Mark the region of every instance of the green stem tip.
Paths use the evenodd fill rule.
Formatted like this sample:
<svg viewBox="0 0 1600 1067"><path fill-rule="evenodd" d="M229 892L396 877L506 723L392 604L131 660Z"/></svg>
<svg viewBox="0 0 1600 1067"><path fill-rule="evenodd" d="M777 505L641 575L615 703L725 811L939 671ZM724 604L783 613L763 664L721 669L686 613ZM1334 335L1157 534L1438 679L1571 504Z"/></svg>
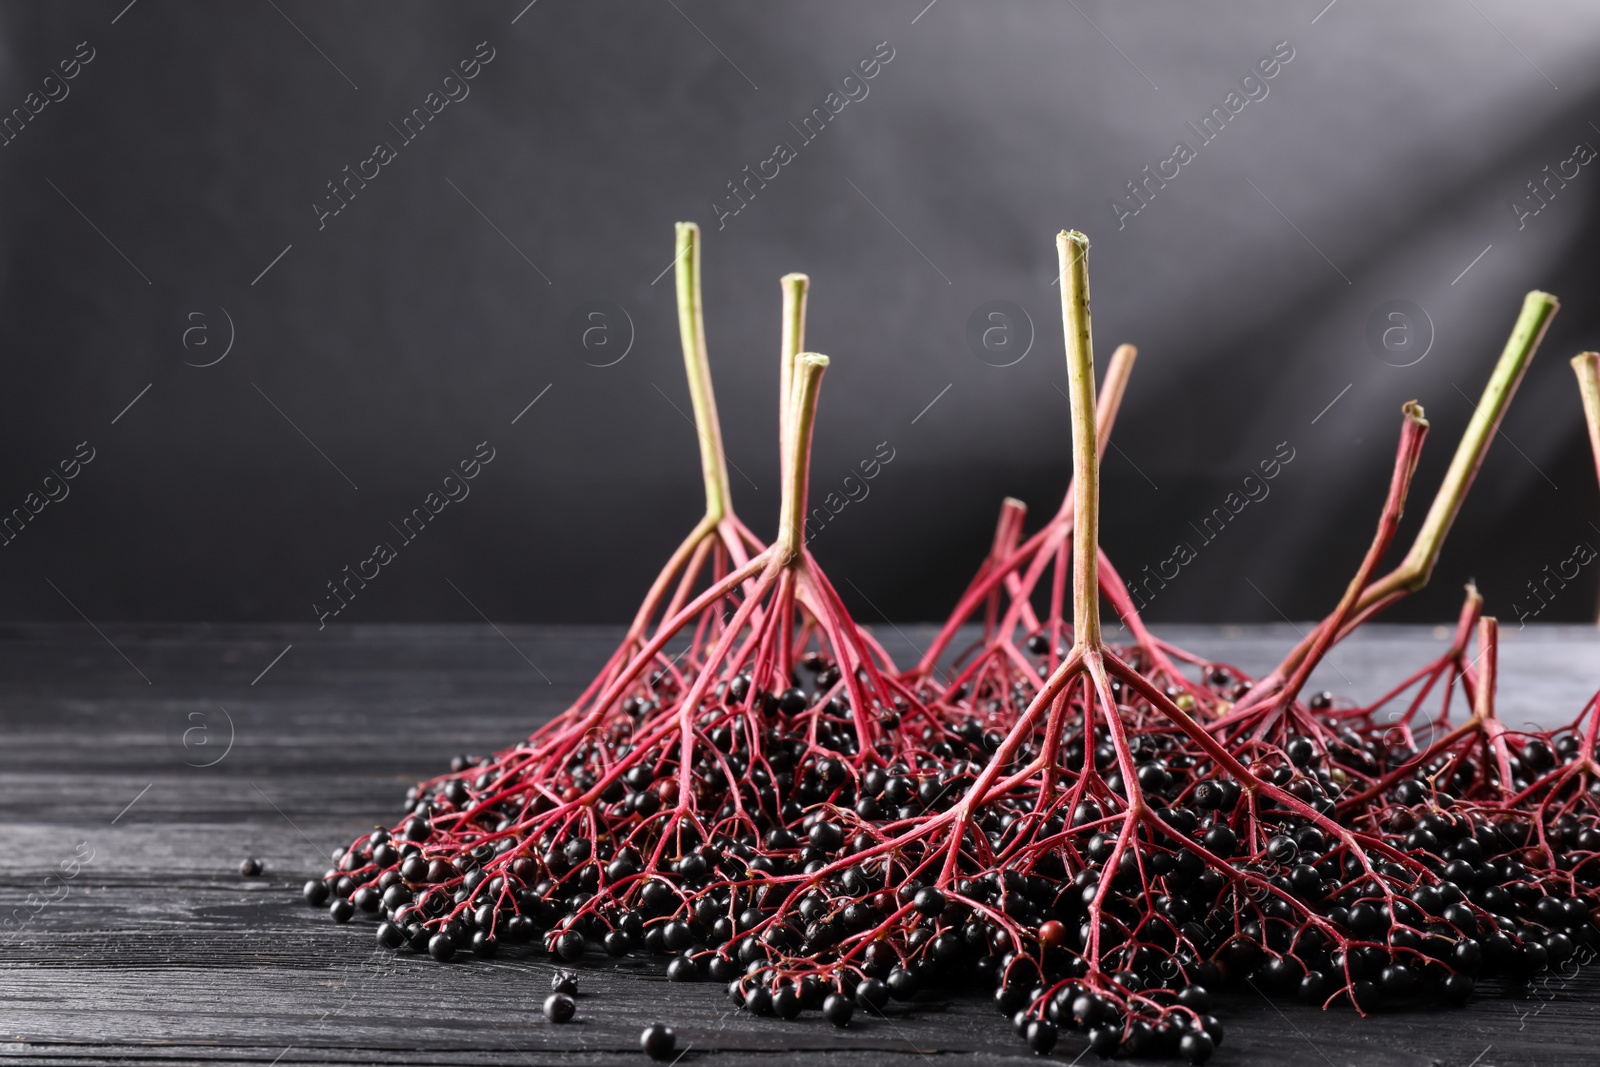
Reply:
<svg viewBox="0 0 1600 1067"><path fill-rule="evenodd" d="M710 374L706 347L701 289L700 230L694 222L678 222L676 226L675 278L680 337L700 450L708 517L719 522L729 511L729 481L718 416Z"/></svg>
<svg viewBox="0 0 1600 1067"><path fill-rule="evenodd" d="M1078 231L1061 232L1057 239L1073 441L1074 519L1073 583L1075 644L1082 649L1100 646L1097 564L1098 560L1098 450L1094 372L1087 263L1089 239Z"/></svg>
<svg viewBox="0 0 1600 1067"><path fill-rule="evenodd" d="M1560 304L1557 298L1549 293L1533 290L1526 295L1521 312L1488 381L1422 525L1405 559L1395 570L1369 587L1360 600L1361 609L1392 594L1413 591L1426 586L1447 536L1491 442L1535 352Z"/></svg>
<svg viewBox="0 0 1600 1067"><path fill-rule="evenodd" d="M818 398L822 377L829 364L828 356L814 353L802 353L796 357L788 407L790 434L785 444L784 481L777 547L778 557L788 566L799 560L804 545L804 530L811 445Z"/></svg>

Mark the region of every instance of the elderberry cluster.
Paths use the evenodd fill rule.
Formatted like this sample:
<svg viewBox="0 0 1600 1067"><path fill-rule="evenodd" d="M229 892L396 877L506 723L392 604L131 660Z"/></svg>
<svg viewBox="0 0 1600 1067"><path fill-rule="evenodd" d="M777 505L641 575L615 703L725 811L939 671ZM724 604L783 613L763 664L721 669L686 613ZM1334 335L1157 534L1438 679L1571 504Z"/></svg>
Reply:
<svg viewBox="0 0 1600 1067"><path fill-rule="evenodd" d="M1074 492L1044 527L1024 538L1025 505L1004 503L992 548L921 663L901 672L849 613L804 546L810 438L826 356L800 353L807 279L785 277L780 440L786 477L779 538L766 547L730 513L726 470L704 452L708 512L661 572L614 656L571 707L524 741L490 757L453 760L451 772L410 790L402 820L356 839L304 893L338 922L370 916L380 945L449 959L528 943L570 962L592 951L662 955L672 981L718 980L745 1011L787 1019L818 1009L834 1025L963 984L988 988L1022 1040L1042 1054L1075 1029L1097 1053L1208 1059L1223 1038L1211 993L1234 985L1367 1012L1390 1002L1467 999L1483 974L1529 975L1595 947L1600 888L1600 702L1555 734L1515 734L1493 715L1496 627L1471 587L1449 650L1372 707L1345 707L1300 689L1332 644L1425 580L1467 484L1556 302L1532 293L1480 406L1490 431L1465 438L1416 545L1395 573L1375 577L1399 520L1428 425L1417 403L1404 405L1393 480L1373 544L1346 598L1270 672L1256 679L1155 638L1098 542L1097 446L1110 429L1136 350L1119 347L1096 402L1084 234L1057 236L1074 435ZM701 441L719 441L704 349L698 227L677 227L680 328ZM1129 647L1110 646L1098 634L1102 596L1130 634ZM657 1025L640 1038L650 1055L670 1055L673 1033ZM570 992L556 989L546 1014L571 1018ZM1459 692L1472 714L1453 721L1450 700ZM1475 623L1480 655L1465 655Z"/></svg>
<svg viewBox="0 0 1600 1067"><path fill-rule="evenodd" d="M1096 1052L1207 1058L1222 1038L1210 991L1237 985L1365 1010L1416 998L1463 1002L1484 974L1528 975L1600 943L1591 917L1600 873L1600 827L1593 809L1563 810L1544 825L1471 797L1483 767L1395 739L1366 718L1335 721L1331 699L1319 693L1306 706L1328 722L1322 734L1243 744L1250 781L1238 782L1127 686L1113 682L1126 740L1099 721L1086 730L1083 695L1071 696L1058 738L1037 729L1000 754L1018 712L957 686L908 738L904 695L874 703L872 721L892 723L901 744L881 732L866 761L837 665L815 652L800 659L788 688L756 687L748 670L717 684L699 722L689 783L708 818L666 836L666 811L679 801L681 736L647 749L588 741L571 746L555 782L528 777L532 748L452 763L452 774L410 791L406 819L358 840L306 894L340 922L371 913L380 943L447 959L535 941L568 962L594 951L663 955L671 981L725 981L733 1001L754 1014L791 1018L815 1009L836 1025L939 989L985 986L1031 1048L1048 1052L1063 1029L1081 1029ZM1516 740L1512 787L1521 789L1582 757L1571 731ZM640 692L620 701L610 735L619 738L681 694L685 680L657 671ZM926 829L954 817L988 767L1013 783L973 802L957 838ZM1203 684L1236 699L1250 684L1229 669L1208 669ZM596 803L551 821L561 801L595 789Z"/></svg>

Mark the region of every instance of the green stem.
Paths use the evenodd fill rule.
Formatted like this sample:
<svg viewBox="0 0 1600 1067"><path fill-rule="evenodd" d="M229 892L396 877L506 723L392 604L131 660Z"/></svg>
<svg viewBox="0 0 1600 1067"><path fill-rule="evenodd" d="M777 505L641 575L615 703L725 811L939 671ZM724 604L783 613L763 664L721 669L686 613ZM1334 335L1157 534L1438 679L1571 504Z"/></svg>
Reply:
<svg viewBox="0 0 1600 1067"><path fill-rule="evenodd" d="M1597 476L1600 476L1600 353L1584 352L1570 360L1578 381L1592 453L1596 464Z"/></svg>
<svg viewBox="0 0 1600 1067"><path fill-rule="evenodd" d="M1438 492L1407 556L1395 570L1369 587L1363 595L1358 610L1396 592L1418 590L1428 583L1445 539L1504 414L1559 304L1557 298L1545 292L1529 291L1517 321L1464 434Z"/></svg>
<svg viewBox="0 0 1600 1067"><path fill-rule="evenodd" d="M1596 461L1597 475L1600 475L1600 353L1584 352L1573 358L1571 362L1578 381L1592 452Z"/></svg>
<svg viewBox="0 0 1600 1067"><path fill-rule="evenodd" d="M787 454L784 460L785 476L776 553L786 566L799 562L804 545L804 529L811 442L821 380L829 362L828 356L812 353L799 354L795 362L789 409L790 439L785 443Z"/></svg>
<svg viewBox="0 0 1600 1067"><path fill-rule="evenodd" d="M1498 671L1498 623L1496 617L1483 616L1478 619L1478 637L1480 649L1476 690L1474 694L1473 719L1483 721L1495 718L1495 695Z"/></svg>
<svg viewBox="0 0 1600 1067"><path fill-rule="evenodd" d="M1097 455L1102 455L1108 444L1137 354L1137 349L1132 344L1122 344L1115 349L1096 397ZM1070 524L1074 501L1073 493L1068 493L1063 500L1057 517L1065 517Z"/></svg>
<svg viewBox="0 0 1600 1067"><path fill-rule="evenodd" d="M719 522L730 510L729 480L706 350L701 291L700 236L699 226L691 221L676 224L676 289L680 336L700 449L708 517Z"/></svg>
<svg viewBox="0 0 1600 1067"><path fill-rule="evenodd" d="M1057 241L1061 273L1062 309L1066 346L1073 441L1074 495L1075 506L1073 576L1075 648L1087 649L1100 647L1097 567L1098 553L1098 448L1095 412L1095 390L1087 265L1088 238L1078 231L1059 233Z"/></svg>
<svg viewBox="0 0 1600 1067"><path fill-rule="evenodd" d="M789 273L780 280L782 295L782 330L780 355L780 463L786 465L789 452L790 420L790 404L795 360L804 348L805 322L809 277L801 273Z"/></svg>

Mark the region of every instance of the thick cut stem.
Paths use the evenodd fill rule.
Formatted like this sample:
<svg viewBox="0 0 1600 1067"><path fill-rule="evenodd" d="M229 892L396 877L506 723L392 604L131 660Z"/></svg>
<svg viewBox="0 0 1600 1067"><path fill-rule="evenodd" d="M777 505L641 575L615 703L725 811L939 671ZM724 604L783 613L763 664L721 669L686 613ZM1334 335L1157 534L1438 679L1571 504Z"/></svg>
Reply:
<svg viewBox="0 0 1600 1067"><path fill-rule="evenodd" d="M714 522L722 519L728 510L729 483L720 427L709 370L705 338L701 290L700 233L698 224L680 221L676 227L677 254L675 277L680 335L700 449L708 515Z"/></svg>
<svg viewBox="0 0 1600 1067"><path fill-rule="evenodd" d="M829 363L828 356L812 353L799 354L795 362L789 412L790 438L785 444L787 453L784 463L785 478L778 536L776 546L778 559L791 566L800 560L804 544L804 528L811 441L821 380Z"/></svg>
<svg viewBox="0 0 1600 1067"><path fill-rule="evenodd" d="M1584 352L1570 360L1577 377L1592 449L1596 459L1598 473L1600 473L1600 352Z"/></svg>
<svg viewBox="0 0 1600 1067"><path fill-rule="evenodd" d="M992 560L979 570L916 669L919 674L933 670L963 625L986 599L990 601L1003 583L1012 602L999 629L985 629L986 640L1008 641L1017 619L1031 631L1040 627L1028 600L1044 570L1073 528L1075 490L1070 483L1056 516L1004 560ZM1125 343L1114 352L1096 401L1097 443L1101 452L1108 443L1138 350ZM1017 516L1016 533L1021 534L1021 515Z"/></svg>
<svg viewBox="0 0 1600 1067"><path fill-rule="evenodd" d="M1075 521L1073 566L1074 638L1077 648L1098 648L1101 644L1098 611L1098 447L1095 417L1095 391L1087 266L1088 238L1078 231L1059 233L1057 241L1062 283L1062 307L1066 346L1073 442Z"/></svg>
<svg viewBox="0 0 1600 1067"><path fill-rule="evenodd" d="M1592 453L1596 463L1597 476L1600 476L1600 352L1584 352L1573 358L1571 362L1578 381Z"/></svg>
<svg viewBox="0 0 1600 1067"><path fill-rule="evenodd" d="M692 222L677 225L677 296L687 382L693 402L698 438L700 442L707 504L706 514L670 558L639 607L626 638L607 670L623 665L658 614L663 621L675 614L708 567L719 578L725 565L742 567L750 555L765 548L733 514L704 339L699 266L698 229ZM584 704L603 679L597 678L578 703Z"/></svg>
<svg viewBox="0 0 1600 1067"><path fill-rule="evenodd" d="M787 462L791 395L795 360L804 349L805 325L809 277L801 273L789 273L780 280L782 295L782 315L780 351L780 437L780 450L783 461Z"/></svg>
<svg viewBox="0 0 1600 1067"><path fill-rule="evenodd" d="M1481 616L1478 622L1478 631L1480 658L1478 665L1478 684L1473 705L1473 718L1480 721L1487 721L1496 717L1494 704L1498 670L1498 623L1496 618L1491 616Z"/></svg>
<svg viewBox="0 0 1600 1067"><path fill-rule="evenodd" d="M1596 461L1597 475L1600 475L1600 352L1584 352L1572 359L1571 363L1577 377L1592 451Z"/></svg>
<svg viewBox="0 0 1600 1067"><path fill-rule="evenodd" d="M1506 729L1496 715L1495 698L1498 679L1498 619L1491 616L1482 616L1478 623L1479 657L1477 684L1471 721L1482 731L1487 753L1495 762L1499 777L1499 788L1508 793L1514 788L1509 754L1505 737Z"/></svg>
<svg viewBox="0 0 1600 1067"><path fill-rule="evenodd" d="M1362 607L1399 590L1414 591L1427 584L1445 539L1504 414L1559 304L1555 296L1534 290L1526 295L1524 306L1473 415L1415 541L1401 565L1384 578L1373 584L1362 597Z"/></svg>
<svg viewBox="0 0 1600 1067"><path fill-rule="evenodd" d="M1112 428L1138 354L1136 346L1124 342L1114 350L1099 391L1096 414L1099 452L1103 453L1109 442Z"/></svg>
<svg viewBox="0 0 1600 1067"><path fill-rule="evenodd" d="M1368 555L1311 651L1297 669L1286 687L1283 699L1290 702L1294 699L1350 614L1354 611L1360 595L1389 545L1397 529L1429 424L1420 405L1413 401L1404 405L1401 438L1390 487Z"/></svg>
<svg viewBox="0 0 1600 1067"><path fill-rule="evenodd" d="M1291 706L1313 671L1335 642L1354 612L1361 596L1397 531L1409 488L1429 425L1420 406L1414 400L1402 406L1402 426L1390 487L1368 552L1336 608L1311 634L1309 647L1280 689L1276 676L1259 682L1223 721L1236 720L1264 706L1286 709ZM1263 723L1258 735L1271 723Z"/></svg>
<svg viewBox="0 0 1600 1067"><path fill-rule="evenodd" d="M1333 644L1397 600L1427 584L1448 533L1511 400L1559 304L1556 296L1533 290L1525 297L1523 308L1494 369L1419 532L1401 565L1367 587L1344 623L1333 636ZM1266 680L1277 681L1292 673L1319 638L1321 626L1297 645Z"/></svg>

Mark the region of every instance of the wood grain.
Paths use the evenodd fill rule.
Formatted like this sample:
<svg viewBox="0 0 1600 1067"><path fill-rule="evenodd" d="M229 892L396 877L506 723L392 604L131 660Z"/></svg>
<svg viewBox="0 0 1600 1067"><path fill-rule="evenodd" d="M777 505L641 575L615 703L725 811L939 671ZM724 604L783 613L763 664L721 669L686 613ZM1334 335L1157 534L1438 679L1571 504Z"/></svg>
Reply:
<svg viewBox="0 0 1600 1067"><path fill-rule="evenodd" d="M529 949L447 966L374 948L370 920L339 927L299 902L298 884L326 866L328 850L398 813L404 789L460 751L487 752L518 737L569 700L609 651L614 630L416 625L348 628L124 626L31 626L0 629L0 701L6 728L0 758L0 916L24 917L0 939L0 1055L40 1063L645 1064L637 1034L653 1020L675 1026L686 1064L1005 1064L1037 1061L979 995L915 1004L837 1031L814 1015L789 1023L736 1013L715 984L669 986L655 962L586 960L577 1020L563 1027L546 1024L539 1012L552 964ZM1246 991L1225 996L1218 1013L1229 1030L1214 1064L1578 1065L1600 1063L1600 977L1592 971L1537 992L1500 986L1461 1010L1394 1010L1362 1021L1351 1012L1321 1012ZM1600 644L1588 627L1530 627L1506 643L1506 708L1547 722L1572 717L1600 679ZM1374 628L1339 650L1328 687L1373 695L1442 646L1430 628ZM1172 637L1257 671L1295 640L1286 626L1172 630ZM931 637L928 627L882 625L876 630L895 655L908 657ZM1069 1063L1084 1049L1081 1037L1067 1034L1051 1059ZM245 879L235 869L246 854L265 860L266 877ZM61 864L91 847L94 859L66 878Z"/></svg>

